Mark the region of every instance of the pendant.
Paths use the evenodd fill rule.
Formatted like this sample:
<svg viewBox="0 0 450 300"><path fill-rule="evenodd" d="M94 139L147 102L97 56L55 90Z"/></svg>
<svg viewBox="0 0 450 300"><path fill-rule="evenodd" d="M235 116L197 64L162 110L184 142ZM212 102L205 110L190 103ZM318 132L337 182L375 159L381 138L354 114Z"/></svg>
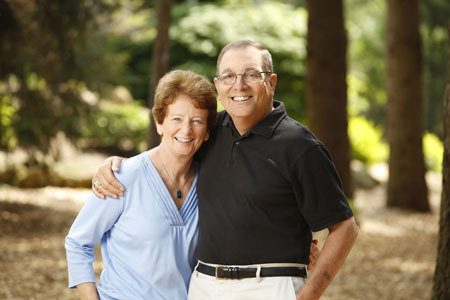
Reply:
<svg viewBox="0 0 450 300"><path fill-rule="evenodd" d="M179 197L179 200L182 196L181 190L177 190L177 194L176 192L177 196L178 199Z"/></svg>

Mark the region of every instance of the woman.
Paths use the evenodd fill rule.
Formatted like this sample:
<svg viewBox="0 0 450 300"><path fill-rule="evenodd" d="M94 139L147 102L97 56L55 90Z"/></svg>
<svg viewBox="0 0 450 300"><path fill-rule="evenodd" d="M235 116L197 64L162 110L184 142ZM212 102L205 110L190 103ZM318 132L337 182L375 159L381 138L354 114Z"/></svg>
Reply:
<svg viewBox="0 0 450 300"><path fill-rule="evenodd" d="M121 171L115 175L125 187L128 192L118 200L105 201L92 194L73 223L65 242L69 271L69 286L78 288L81 299L186 299L189 279L196 262L195 252L197 241L198 221L196 183L199 166L193 162L193 155L207 138L216 121L216 99L213 85L206 79L192 72L179 70L168 73L160 80L155 93L155 105L152 110L158 133L162 136L161 145L122 162ZM93 248L100 240L104 267L97 287L92 264L94 260Z"/></svg>

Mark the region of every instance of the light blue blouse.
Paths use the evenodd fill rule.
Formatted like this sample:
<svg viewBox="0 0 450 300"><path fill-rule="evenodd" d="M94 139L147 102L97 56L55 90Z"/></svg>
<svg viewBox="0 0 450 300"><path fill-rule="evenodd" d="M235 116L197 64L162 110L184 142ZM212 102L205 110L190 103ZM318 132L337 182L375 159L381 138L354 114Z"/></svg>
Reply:
<svg viewBox="0 0 450 300"><path fill-rule="evenodd" d="M93 248L101 239L101 249L104 266L97 288L101 299L157 299L178 300L187 299L187 292L191 273L196 263L196 252L198 228L198 217L196 184L198 176L198 167L194 182L179 212L162 180L148 156L148 151L122 162L120 173L115 174L126 190L124 196L117 199L109 198L105 200L98 198L92 193L73 223L65 242L69 275L69 287L74 287L79 284L87 282L95 282L94 272L92 264L95 257Z"/></svg>

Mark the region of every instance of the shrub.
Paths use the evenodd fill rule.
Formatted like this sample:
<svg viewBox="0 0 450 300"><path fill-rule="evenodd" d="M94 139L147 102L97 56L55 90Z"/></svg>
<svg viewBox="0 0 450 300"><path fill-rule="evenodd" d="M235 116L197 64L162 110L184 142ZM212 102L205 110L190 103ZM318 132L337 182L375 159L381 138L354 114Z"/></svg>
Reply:
<svg viewBox="0 0 450 300"><path fill-rule="evenodd" d="M88 117L88 123L83 126L83 145L79 146L103 150L109 152L122 154L133 155L146 149L146 138L149 125L149 110L136 102L126 103L118 103L102 101L97 110Z"/></svg>
<svg viewBox="0 0 450 300"><path fill-rule="evenodd" d="M427 170L438 172L442 172L443 154L444 150L442 141L435 135L431 133L426 133L423 138L423 144L425 163Z"/></svg>
<svg viewBox="0 0 450 300"><path fill-rule="evenodd" d="M371 122L362 117L352 117L349 121L349 135L351 143L353 158L361 161L366 164L372 164L386 161L388 156L388 146L382 139L382 129L374 126Z"/></svg>

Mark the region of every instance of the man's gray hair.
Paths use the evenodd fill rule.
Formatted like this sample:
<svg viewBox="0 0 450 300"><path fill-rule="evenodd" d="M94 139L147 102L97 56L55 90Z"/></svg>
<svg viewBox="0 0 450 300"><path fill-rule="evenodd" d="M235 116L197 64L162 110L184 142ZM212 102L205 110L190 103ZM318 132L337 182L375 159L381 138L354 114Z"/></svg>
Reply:
<svg viewBox="0 0 450 300"><path fill-rule="evenodd" d="M219 73L219 65L223 55L229 50L232 49L243 49L249 47L253 47L257 49L262 51L262 65L263 71L266 71L273 72L273 68L272 57L270 53L262 44L248 40L240 40L238 41L232 42L223 47L218 57L216 69L216 76L219 76L218 71Z"/></svg>

